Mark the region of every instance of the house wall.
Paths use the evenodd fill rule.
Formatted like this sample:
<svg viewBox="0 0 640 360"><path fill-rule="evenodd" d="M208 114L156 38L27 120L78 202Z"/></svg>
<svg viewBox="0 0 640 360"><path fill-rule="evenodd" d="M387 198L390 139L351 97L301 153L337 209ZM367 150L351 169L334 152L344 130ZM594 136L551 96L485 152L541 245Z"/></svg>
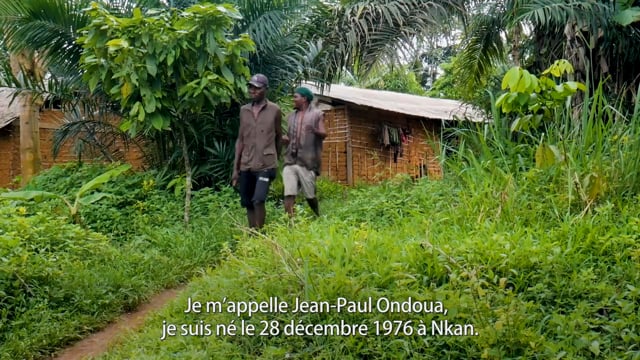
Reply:
<svg viewBox="0 0 640 360"><path fill-rule="evenodd" d="M348 126L345 106L337 106L324 111L325 127L327 131L327 136L323 142L322 163L322 168L321 175L340 183L347 184L347 159L346 155L348 136Z"/></svg>
<svg viewBox="0 0 640 360"><path fill-rule="evenodd" d="M325 110L325 120L328 132L323 151L323 175L341 183L347 183L347 148L350 143L351 149L353 183L362 182L375 182L389 178L399 174L407 174L414 178L425 176L436 178L441 178L442 170L436 156L439 148L439 141L440 121L423 120L406 115L354 105L340 106ZM384 147L380 142L379 136L382 123L395 128L404 128L410 130L406 142L402 147L402 154L394 161L394 147Z"/></svg>
<svg viewBox="0 0 640 360"><path fill-rule="evenodd" d="M19 173L20 164L19 163L19 133L13 125L9 124L0 130L0 187L7 187L10 183ZM16 173L16 163L17 165L18 173Z"/></svg>
<svg viewBox="0 0 640 360"><path fill-rule="evenodd" d="M55 160L53 157L53 136L57 128L62 124L63 114L60 110L43 110L40 114L40 141L41 163L42 169L46 169L58 164L76 161L78 160L74 148L75 145L73 141L67 141L63 146ZM14 121L13 123L0 130L0 187L8 187L13 186L12 181L21 174L20 163L19 140L19 121ZM112 150L122 155L123 161L132 164L135 169L140 169L144 168L144 154L140 149L133 145L126 150L124 145L121 141L117 141L114 145ZM99 161L104 161L97 157L94 159L88 158L85 154L81 160L88 162Z"/></svg>

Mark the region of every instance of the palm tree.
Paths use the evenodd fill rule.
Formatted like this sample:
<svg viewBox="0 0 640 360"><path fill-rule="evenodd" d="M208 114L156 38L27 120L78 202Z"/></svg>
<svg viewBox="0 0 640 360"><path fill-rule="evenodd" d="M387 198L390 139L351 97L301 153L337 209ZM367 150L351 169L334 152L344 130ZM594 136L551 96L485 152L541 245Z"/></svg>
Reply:
<svg viewBox="0 0 640 360"><path fill-rule="evenodd" d="M39 109L45 96L58 98L67 107L75 108L79 104L95 104L95 96L89 101L87 87L82 83L79 62L83 50L76 42L80 29L87 25L89 20L82 10L90 5L90 0L30 0L24 1L0 0L0 32L9 55L11 71L3 71L3 85L15 88L18 101L22 104L22 111L20 115L20 145L22 176L23 185L40 169L39 122ZM146 0L134 2L125 0L107 1L114 12L130 12L134 5L160 5L160 0ZM86 115L94 111L85 111Z"/></svg>
<svg viewBox="0 0 640 360"><path fill-rule="evenodd" d="M462 0L434 1L410 0L363 0L357 1L315 0L217 0L215 2L233 2L245 17L235 25L234 33L249 33L256 44L257 52L249 55L251 71L265 73L270 77L276 94L285 94L297 82L303 79L315 80L321 83L330 83L346 70L361 76L380 62L395 58L398 51L412 47L415 42L435 27L447 22L451 14L460 14ZM81 80L82 74L78 63L82 50L75 41L88 19L81 10L89 5L89 0L31 0L24 2L0 0L0 28L11 52L16 53L25 50L38 58L45 74L46 86L40 81L32 81L28 84L13 84L18 88L28 89L32 94L55 96L70 108L87 108L81 114L94 114L96 106L107 107L99 92L91 94ZM162 4L160 0L110 0L102 0L110 5L114 12L127 13L136 5L163 6L170 5L184 7L198 0L177 0ZM220 143L220 138L213 136L218 142L193 138L194 142L212 150L208 152L195 151L206 162L210 154L225 159L230 147ZM220 127L233 127L232 123L218 119L217 123L203 125L228 139L234 136L227 130L221 132ZM60 142L79 133L80 123L72 123L57 137ZM162 143L170 145L171 139L157 139ZM224 173L223 168L217 168L215 172ZM201 136L202 132L198 130L193 133ZM170 149L165 156L173 156Z"/></svg>
<svg viewBox="0 0 640 360"><path fill-rule="evenodd" d="M612 76L611 91L616 92L626 88L637 88L640 72L636 65L640 59L640 29L635 23L620 25L618 15L627 8L616 6L623 2L580 0L526 0L488 1L468 1L472 6L467 13L469 23L457 67L461 82L468 88L478 88L498 65L503 63L526 66L537 71L545 68L555 60L565 58L571 61L575 67L577 80L588 80L596 84L608 76Z"/></svg>
<svg viewBox="0 0 640 360"><path fill-rule="evenodd" d="M389 0L367 0L337 1L318 2L313 10L305 29L307 38L322 45L322 53L316 58L314 80L330 82L344 71L356 74L365 74L382 62L397 62L402 55L410 52L420 40L434 33L450 22L452 17L462 16L463 10L461 1Z"/></svg>
<svg viewBox="0 0 640 360"><path fill-rule="evenodd" d="M64 4L51 1L43 1L40 5L33 2L19 2L7 0L1 0L0 5L0 24L4 42L9 53L11 72L4 73L10 79L5 79L7 85L12 85L19 89L24 90L32 85L40 85L44 77L45 69L66 69L75 56L79 60L79 54L73 45L74 38L67 37L57 24L63 24L69 27L76 25L80 8L73 6L76 4ZM23 186L40 168L39 125L39 108L43 100L36 92L24 91L18 94L17 101L21 101L22 109L20 116L20 145L22 181ZM46 21L47 16L53 21ZM51 11L55 9L64 11Z"/></svg>
<svg viewBox="0 0 640 360"><path fill-rule="evenodd" d="M463 0L424 1L417 0L232 0L243 15L243 19L236 25L235 33L248 33L256 44L257 52L250 55L250 67L253 71L268 74L275 84L286 90L291 84L303 79L314 80L320 83L330 83L338 78L343 71L361 76L383 61L398 60L398 53L412 49L420 38L431 34L450 22L451 16L461 16L463 12ZM215 0L220 4L226 0Z"/></svg>
<svg viewBox="0 0 640 360"><path fill-rule="evenodd" d="M248 54L250 70L254 73L264 73L269 77L271 86L276 90L276 96L280 93L286 93L294 82L300 79L301 75L310 64L310 60L316 52L306 39L302 38L299 31L306 21L310 10L320 1L312 0L215 0L214 3L233 3L244 17L234 27L234 36L246 32L256 44L256 52Z"/></svg>

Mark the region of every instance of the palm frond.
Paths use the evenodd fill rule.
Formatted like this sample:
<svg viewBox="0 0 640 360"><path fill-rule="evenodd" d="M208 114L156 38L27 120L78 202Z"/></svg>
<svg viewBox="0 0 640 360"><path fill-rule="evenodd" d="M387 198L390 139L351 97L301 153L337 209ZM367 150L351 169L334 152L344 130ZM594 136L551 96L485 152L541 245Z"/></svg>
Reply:
<svg viewBox="0 0 640 360"><path fill-rule="evenodd" d="M0 26L8 51L19 52L25 50L37 52L39 59L45 66L63 69L69 69L77 66L82 50L75 40L78 35L78 31L88 23L88 18L82 10L90 3L86 0L71 1L63 0L36 0L21 2L10 0L0 0Z"/></svg>
<svg viewBox="0 0 640 360"><path fill-rule="evenodd" d="M478 84L484 76L485 78L497 64L506 60L506 50L502 34L505 29L504 17L492 14L490 15L477 15L471 25L470 30L461 46L461 50L458 68L463 69L460 73L461 77L461 82L471 87Z"/></svg>
<svg viewBox="0 0 640 360"><path fill-rule="evenodd" d="M129 148L129 138L124 134L112 125L102 122L75 119L64 123L54 132L52 144L52 150L54 159L59 155L64 145L72 141L75 154L78 158L89 156L90 157L101 157L111 162L123 160L123 152L114 153L114 147L120 139L125 146L125 152Z"/></svg>
<svg viewBox="0 0 640 360"><path fill-rule="evenodd" d="M528 0L524 1L516 1L512 8L513 12L512 21L514 23L526 22L542 28L554 27L555 28L563 28L568 22L573 21L579 22L582 25L588 25L591 29L596 29L609 21L612 7L606 2L567 0L562 1L554 0Z"/></svg>
<svg viewBox="0 0 640 360"><path fill-rule="evenodd" d="M314 18L310 23L314 28L306 30L316 38L323 40L326 59L323 60L333 69L324 74L329 78L337 77L342 69L357 72L367 72L382 59L393 57L397 54L398 50L409 49L414 45L416 38L420 38L449 22L450 17L460 13L460 3L445 1L389 0L379 0L375 1L355 1L344 4L334 3L324 3L314 8ZM325 19L336 19L331 22Z"/></svg>
<svg viewBox="0 0 640 360"><path fill-rule="evenodd" d="M100 0L100 2L104 8L115 14L123 16L127 16L131 15L134 9L137 8L147 9L154 8L165 8L168 4L160 0Z"/></svg>

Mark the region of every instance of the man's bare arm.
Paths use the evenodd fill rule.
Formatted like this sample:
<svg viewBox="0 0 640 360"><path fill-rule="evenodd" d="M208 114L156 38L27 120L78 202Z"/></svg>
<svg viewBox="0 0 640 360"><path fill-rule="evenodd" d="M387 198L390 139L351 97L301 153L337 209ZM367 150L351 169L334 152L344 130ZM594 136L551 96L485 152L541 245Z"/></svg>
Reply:
<svg viewBox="0 0 640 360"><path fill-rule="evenodd" d="M324 122L324 113L322 113L318 122L317 126L314 130L315 135L324 140L327 136L326 130Z"/></svg>

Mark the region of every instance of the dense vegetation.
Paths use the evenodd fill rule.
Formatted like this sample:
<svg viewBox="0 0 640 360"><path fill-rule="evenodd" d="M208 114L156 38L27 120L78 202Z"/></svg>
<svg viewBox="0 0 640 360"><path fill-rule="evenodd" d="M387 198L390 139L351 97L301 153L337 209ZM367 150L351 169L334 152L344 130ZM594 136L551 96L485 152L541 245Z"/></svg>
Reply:
<svg viewBox="0 0 640 360"><path fill-rule="evenodd" d="M242 54L251 72L267 73L272 81L271 99L287 98L299 81L305 80L328 84L339 82L366 87L420 94L429 89L429 95L463 99L487 110L491 107L490 94L497 95L499 79L514 64L537 74L558 59L568 59L575 68L574 78L595 89L601 82L608 96L622 95L627 105L631 104L640 80L637 64L640 57L640 2L636 0L614 1L567 1L545 0L508 1L482 0L328 0L214 0L214 4L230 3L241 13L229 27L211 29L218 39L235 39L247 33L255 45L255 51ZM80 140L87 157L92 150L109 159L109 141L120 134L105 120L107 112L122 116L124 125L129 127L141 108L121 108L110 96L118 93L131 95L130 104L135 104L144 92L142 106L153 113L160 98L163 113L184 98L184 93L158 90L153 81L141 81L134 89L124 80L152 79L154 73L168 69L163 63L164 50L153 46L148 59L135 52L136 61L127 63L112 81L95 82L105 74L91 74L83 81L83 68L97 70L96 58L82 55L88 43L78 40L98 31L90 27L97 14L123 26L122 31L110 31L109 47L113 52L129 38L147 42L160 32L158 24L181 13L198 15L197 0L97 1L93 11L86 12L91 0L0 0L0 83L38 101L24 103L35 107L43 97L60 104L67 112L67 121L56 138L56 144ZM160 172L157 181L167 183L183 176L191 167L195 187L213 186L229 180L238 104L214 106L218 99L229 95L224 92L201 104L203 112L182 122L187 126L147 134L146 139L150 144L149 160ZM178 84L193 84L188 93L198 100L202 93L194 76L201 68L181 74ZM221 68L221 74L241 84L245 81L242 71L226 72ZM146 119L158 128L165 128L169 119L156 116ZM102 68L119 67L125 59L117 56ZM126 27L132 23L153 25ZM87 131L101 136L86 136Z"/></svg>
<svg viewBox="0 0 640 360"><path fill-rule="evenodd" d="M159 290L195 279L172 305L150 319L144 329L107 354L104 359L221 358L484 358L491 359L568 358L640 359L640 245L640 135L638 1L456 1L382 0L328 1L231 1L238 11L229 7L192 7L198 0L164 1L119 1L102 1L91 6L86 0L0 0L0 84L15 88L27 114L45 98L60 103L68 120L55 139L58 145L74 137L112 157L98 139L81 138L88 133L126 137L121 131L138 124L152 157L150 172L125 173L79 196L81 187L115 166L66 165L44 172L26 184L25 200L0 199L0 358L41 358L99 328ZM477 125L459 123L447 137L454 141L440 152L445 175L442 181L399 177L376 186L362 185L349 190L327 182L320 183L322 217L313 220L301 205L294 223L280 209L281 183L273 185L267 228L261 233L246 232L236 193L227 187L238 108L248 71L268 73L273 82L271 97L284 105L290 89L301 80L344 83L422 94L428 77L432 95L469 100L487 111L489 122ZM339 300L441 301L443 312L328 312L232 314L224 311L184 314L188 301L264 301L275 296L292 306L296 300L335 303ZM338 324L342 322L369 326L367 336L283 335L285 324ZM170 38L196 54L178 64L174 47L141 51L139 42L160 43ZM236 336L215 334L219 323L227 329L244 321L269 334ZM196 332L212 324L213 334L163 337L168 325L191 325ZM225 20L213 31L194 27L184 18L196 15ZM463 336L435 335L433 321L462 325ZM189 225L182 221L191 184L195 185ZM104 120L115 114L123 119L120 130ZM445 61L444 74L439 80L435 68ZM180 30L169 36L177 23L195 32ZM61 200L77 198L73 206Z"/></svg>
<svg viewBox="0 0 640 360"><path fill-rule="evenodd" d="M65 204L56 198L38 203L0 201L0 296L0 359L38 358L103 326L117 315L134 308L152 294L190 279L202 269L215 265L222 248L231 244L233 237L233 218L224 214L234 208L233 193L228 191L219 193L204 191L197 193L194 200L194 221L190 230L186 232L183 225L181 200L154 183L152 174L130 174L103 186L101 190L113 196L80 208L82 225L72 224ZM80 186L104 171L104 167L71 165L53 169L37 177L29 184L28 189L37 189L72 196Z"/></svg>
<svg viewBox="0 0 640 360"><path fill-rule="evenodd" d="M543 142L531 131L529 141L518 139L498 112L495 123L458 130L459 142L444 161L446 173L442 181L414 180L400 176L377 186L361 185L350 190L324 181L320 185L323 216L314 220L301 204L296 220L290 223L280 206L281 187L275 184L269 205L270 223L262 233L240 232L244 221L235 196L229 189L215 193L205 189L195 193L193 225L186 230L180 221L181 199L155 186L152 173L124 175L108 183L99 191L115 195L81 208L81 225L71 225L65 205L58 200L2 207L7 219L2 222L3 293L2 354L35 359L103 324L119 312L131 308L153 292L199 275L173 304L149 319L145 328L105 355L106 359L147 358L363 358L573 358L598 357L632 359L640 357L637 303L640 299L638 230L640 226L637 161L640 106L627 114L594 95L580 122L545 122ZM355 301L386 299L401 302L409 300L441 302L442 311L361 312L345 310L298 314L264 311L249 315L223 311L184 314L188 301L266 301L275 296L293 306L296 300L336 303L338 298ZM105 169L72 166L55 169L35 179L28 188L68 194ZM284 336L286 324L338 324L342 322L368 326L367 335L349 336L296 335ZM256 335L219 335L217 326L241 323L255 325ZM437 328L446 319L453 333L439 334ZM181 325L192 326L193 336L180 336ZM179 330L175 335L162 334L172 324ZM560 109L557 117L571 116Z"/></svg>
<svg viewBox="0 0 640 360"><path fill-rule="evenodd" d="M575 134L563 140L574 145L561 146L565 161L543 166L536 154L538 144L513 148L495 129L465 132L460 148L447 162L447 174L441 182L423 179L416 182L402 176L377 186L362 186L348 191L326 183L322 188L324 216L317 220L303 216L292 226L284 218L274 218L264 234L243 237L234 253L226 253L220 265L193 282L174 303L147 321L146 327L100 359L238 358L407 359L414 358L462 359L601 358L632 359L640 358L640 335L638 305L640 298L639 247L640 199L634 189L637 183L620 175L616 167L636 158L638 141L624 135L625 148L619 148L615 127L581 134L612 143L591 159L595 147L583 148ZM447 312L412 311L392 313L330 310L296 314L268 311L239 315L224 309L205 311L205 302L267 301L274 296L292 306L297 300L336 304L341 297L351 301L387 299L391 301L440 301ZM286 335L287 325L342 323L368 325L368 336ZM223 335L217 326L239 325L243 321L256 326L256 335ZM590 198L583 176L596 170L607 189ZM432 331L442 320L464 326L444 335ZM202 302L202 312L185 314L188 302ZM548 130L552 139L564 132L562 128L550 126ZM639 130L636 113L626 130L633 132ZM165 333L167 326L176 325L178 331L172 336ZM483 143L487 130L494 133L493 140ZM421 323L426 325L427 335L417 333ZM388 336L388 321L397 321ZM180 335L183 324L191 334ZM209 324L211 333L202 330Z"/></svg>

